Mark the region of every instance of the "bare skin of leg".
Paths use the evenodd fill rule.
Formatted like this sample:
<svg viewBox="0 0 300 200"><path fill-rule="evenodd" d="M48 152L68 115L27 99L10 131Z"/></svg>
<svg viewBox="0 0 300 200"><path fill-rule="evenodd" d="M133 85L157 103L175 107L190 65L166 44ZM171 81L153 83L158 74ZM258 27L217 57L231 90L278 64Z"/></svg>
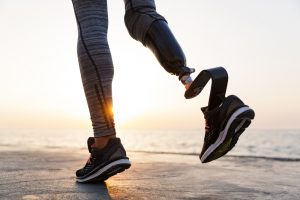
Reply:
<svg viewBox="0 0 300 200"><path fill-rule="evenodd" d="M183 76L183 78L182 76L180 80L185 87L186 90L188 90L191 85L193 81L192 76L191 78L190 74L186 75Z"/></svg>
<svg viewBox="0 0 300 200"><path fill-rule="evenodd" d="M110 139L115 138L117 137L114 135L108 135L110 136L106 136L95 138L95 143L91 146L98 149L101 149L105 147Z"/></svg>
<svg viewBox="0 0 300 200"><path fill-rule="evenodd" d="M191 85L191 83L188 83L184 85L186 89L187 91Z"/></svg>

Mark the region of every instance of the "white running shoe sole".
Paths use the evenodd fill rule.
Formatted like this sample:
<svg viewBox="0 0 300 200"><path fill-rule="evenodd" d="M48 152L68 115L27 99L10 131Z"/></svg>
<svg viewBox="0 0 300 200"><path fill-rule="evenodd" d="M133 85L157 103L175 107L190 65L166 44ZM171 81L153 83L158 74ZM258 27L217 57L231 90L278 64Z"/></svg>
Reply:
<svg viewBox="0 0 300 200"><path fill-rule="evenodd" d="M105 177L108 177L104 179L104 180L113 175L119 172L123 171L131 166L131 164L129 160L127 159L119 159L121 160L117 160L107 165L102 168L101 168L96 172L90 176L87 177L82 179L77 177L76 180L81 183L91 181L102 175L104 175L105 172L110 171L108 174L105 174ZM111 171L109 170L114 169Z"/></svg>

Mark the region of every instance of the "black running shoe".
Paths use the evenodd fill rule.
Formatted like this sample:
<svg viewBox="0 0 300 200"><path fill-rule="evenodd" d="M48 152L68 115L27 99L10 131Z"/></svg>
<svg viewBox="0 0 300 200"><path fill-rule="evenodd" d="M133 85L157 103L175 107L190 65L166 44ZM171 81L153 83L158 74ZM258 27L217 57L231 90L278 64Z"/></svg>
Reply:
<svg viewBox="0 0 300 200"><path fill-rule="evenodd" d="M88 148L90 153L90 157L86 164L83 168L76 171L76 178L77 182L86 183L84 182L104 181L110 177L127 169L131 166L131 164L128 157L126 157L126 152L119 138L110 139L106 146L102 149L98 149L91 146L95 143L95 139L91 136L88 140Z"/></svg>
<svg viewBox="0 0 300 200"><path fill-rule="evenodd" d="M223 156L233 148L237 142L239 137L250 124L255 115L254 111L243 103L237 96L231 95L226 98L220 106L208 112L207 107L202 108L206 122L204 143L203 146L202 151L199 157L202 163L210 162Z"/></svg>

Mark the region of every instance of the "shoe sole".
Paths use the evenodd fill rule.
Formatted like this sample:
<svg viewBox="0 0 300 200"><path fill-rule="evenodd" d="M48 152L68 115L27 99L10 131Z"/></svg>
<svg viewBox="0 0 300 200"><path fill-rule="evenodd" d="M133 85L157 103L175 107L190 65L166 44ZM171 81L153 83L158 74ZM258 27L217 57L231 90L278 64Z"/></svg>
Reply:
<svg viewBox="0 0 300 200"><path fill-rule="evenodd" d="M246 106L245 106L236 110L231 116L226 124L225 128L220 132L219 136L214 144L211 145L200 158L201 162L204 163L217 159L223 156L233 148L237 142L240 136L244 131L250 124L252 119L254 119L254 115L255 115L254 111L250 108Z"/></svg>
<svg viewBox="0 0 300 200"><path fill-rule="evenodd" d="M89 176L84 178L76 178L76 181L80 183L93 182L97 181L101 182L106 180L110 177L124 171L129 168L130 168L131 164L129 160L127 159L121 159L112 162L105 166L101 168L97 171Z"/></svg>

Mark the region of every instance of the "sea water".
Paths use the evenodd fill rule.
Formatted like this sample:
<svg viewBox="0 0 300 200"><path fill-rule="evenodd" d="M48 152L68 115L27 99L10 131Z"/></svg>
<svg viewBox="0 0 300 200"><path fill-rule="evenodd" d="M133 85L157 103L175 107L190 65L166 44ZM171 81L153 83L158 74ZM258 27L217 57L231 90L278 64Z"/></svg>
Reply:
<svg viewBox="0 0 300 200"><path fill-rule="evenodd" d="M161 153L195 154L199 154L202 147L204 136L204 131L198 130L170 130L166 131L160 130L118 130L118 135L122 140L123 144L128 151L141 151ZM300 161L300 130L256 130L250 129L245 131L240 138L236 146L228 155L235 156L244 156L261 157L298 160ZM92 133L88 130L63 130L15 129L0 129L0 148L19 149L35 149L44 150L56 148L86 148L86 140Z"/></svg>

